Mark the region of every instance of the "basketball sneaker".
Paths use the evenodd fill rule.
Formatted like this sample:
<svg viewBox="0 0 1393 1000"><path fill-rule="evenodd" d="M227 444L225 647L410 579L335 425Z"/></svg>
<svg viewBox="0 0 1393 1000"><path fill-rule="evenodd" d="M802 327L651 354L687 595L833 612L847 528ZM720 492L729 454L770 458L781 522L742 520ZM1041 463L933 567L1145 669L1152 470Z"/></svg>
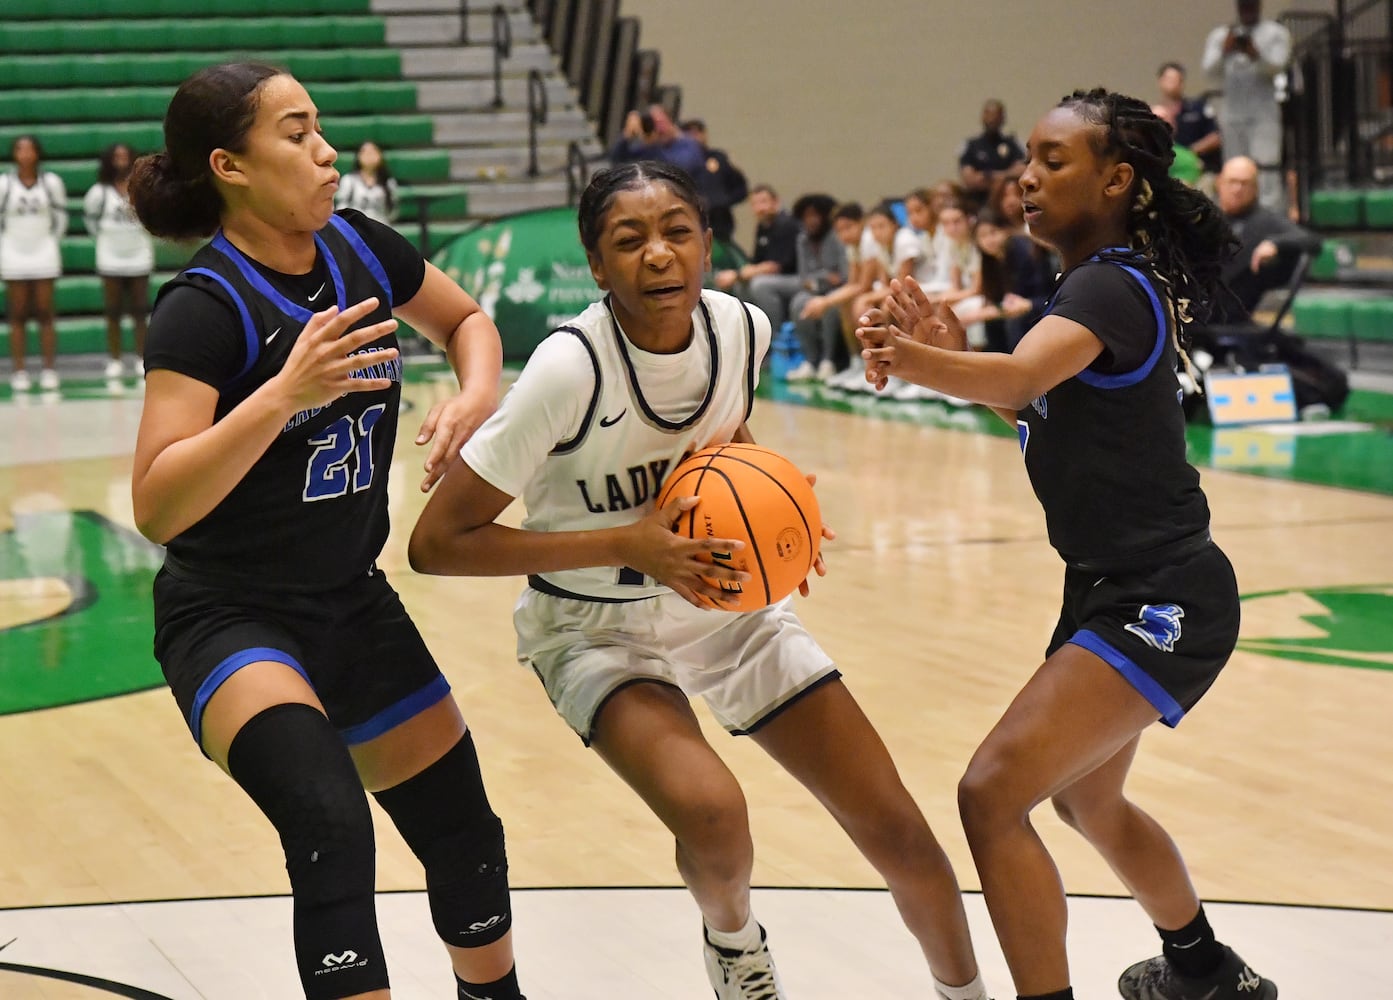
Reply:
<svg viewBox="0 0 1393 1000"><path fill-rule="evenodd" d="M10 378L10 385L13 392L18 393L28 392L32 387L32 378L26 370L21 368L13 372Z"/></svg>
<svg viewBox="0 0 1393 1000"><path fill-rule="evenodd" d="M784 995L766 941L767 937L764 928L760 925L760 945L755 951L742 952L713 945L704 927L703 932L706 970L717 1000L784 1000Z"/></svg>
<svg viewBox="0 0 1393 1000"><path fill-rule="evenodd" d="M56 370L51 368L45 368L41 370L38 384L41 390L48 391L57 390L61 384L60 378Z"/></svg>
<svg viewBox="0 0 1393 1000"><path fill-rule="evenodd" d="M1119 993L1126 1000L1276 1000L1279 991L1274 983L1258 975L1231 948L1225 947L1225 955L1218 968L1203 978L1193 978L1181 975L1163 955L1136 964L1124 971L1118 982Z"/></svg>

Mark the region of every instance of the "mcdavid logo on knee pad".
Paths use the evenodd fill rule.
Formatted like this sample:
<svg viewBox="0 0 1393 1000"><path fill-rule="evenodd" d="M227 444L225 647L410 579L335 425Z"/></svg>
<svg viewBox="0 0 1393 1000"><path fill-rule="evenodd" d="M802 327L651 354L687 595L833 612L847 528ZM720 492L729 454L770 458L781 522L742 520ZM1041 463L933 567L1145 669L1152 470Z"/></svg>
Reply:
<svg viewBox="0 0 1393 1000"><path fill-rule="evenodd" d="M350 968L360 968L368 965L368 958L360 959L355 951L347 950L340 954L329 953L325 955L321 961L324 968L315 970L315 976L344 970Z"/></svg>

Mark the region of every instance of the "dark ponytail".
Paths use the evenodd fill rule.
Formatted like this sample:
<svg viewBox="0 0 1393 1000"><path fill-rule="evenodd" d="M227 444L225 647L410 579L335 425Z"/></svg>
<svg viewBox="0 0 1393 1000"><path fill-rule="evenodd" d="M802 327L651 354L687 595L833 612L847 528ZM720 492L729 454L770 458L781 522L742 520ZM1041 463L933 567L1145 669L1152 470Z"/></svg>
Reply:
<svg viewBox="0 0 1393 1000"><path fill-rule="evenodd" d="M1182 360L1188 365L1189 323L1207 321L1222 290L1221 274L1224 263L1239 245L1228 224L1211 199L1168 174L1174 158L1173 134L1169 125L1152 112L1149 105L1136 99L1097 88L1087 91L1078 90L1061 101L1059 106L1073 109L1080 117L1100 128L1092 143L1095 153L1131 164L1136 174L1127 225L1134 246L1154 267L1159 278L1169 286L1169 301Z"/></svg>
<svg viewBox="0 0 1393 1000"><path fill-rule="evenodd" d="M214 183L208 160L214 148L241 151L258 110L260 89L267 80L285 71L261 63L231 63L205 68L183 82L172 99L164 119L165 151L136 160L129 181L129 196L134 209L143 226L155 236L178 240L209 236L219 227L224 203Z"/></svg>

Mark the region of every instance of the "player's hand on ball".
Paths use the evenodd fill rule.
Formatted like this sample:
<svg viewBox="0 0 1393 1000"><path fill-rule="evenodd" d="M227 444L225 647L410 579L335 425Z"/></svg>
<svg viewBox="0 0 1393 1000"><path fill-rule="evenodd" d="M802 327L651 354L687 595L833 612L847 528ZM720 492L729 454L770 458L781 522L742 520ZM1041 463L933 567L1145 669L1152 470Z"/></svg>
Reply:
<svg viewBox="0 0 1393 1000"><path fill-rule="evenodd" d="M827 570L820 547L813 566L816 575L825 577ZM828 524L821 523L821 537L828 541L836 539L836 533ZM809 581L805 578L799 585L798 590L800 596L808 597L810 593ZM810 473L805 476L810 486L816 486L816 473Z"/></svg>
<svg viewBox="0 0 1393 1000"><path fill-rule="evenodd" d="M733 597L710 581L717 580L744 583L751 579L750 574L714 561L715 555L737 552L745 547L743 542L729 539L703 538L688 538L674 532L674 527L681 515L697 506L699 497L688 496L677 498L625 529L624 564L658 581L697 607L709 608L712 602L718 605L730 602Z"/></svg>

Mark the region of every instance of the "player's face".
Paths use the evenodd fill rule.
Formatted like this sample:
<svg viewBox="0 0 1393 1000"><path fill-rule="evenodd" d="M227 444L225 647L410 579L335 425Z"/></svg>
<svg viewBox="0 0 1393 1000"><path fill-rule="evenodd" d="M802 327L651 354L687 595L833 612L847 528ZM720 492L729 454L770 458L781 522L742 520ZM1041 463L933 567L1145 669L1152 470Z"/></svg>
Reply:
<svg viewBox="0 0 1393 1000"><path fill-rule="evenodd" d="M1027 148L1028 163L1020 179L1026 225L1032 235L1066 253L1113 221L1109 213L1121 212L1124 221L1132 177L1131 167L1097 155L1088 141L1097 127L1083 120L1070 108L1054 108L1034 127Z"/></svg>
<svg viewBox="0 0 1393 1000"><path fill-rule="evenodd" d="M684 335L701 293L705 272L710 266L711 233L701 225L698 211L664 181L649 181L637 188L619 191L605 214L597 249L587 254L594 279L600 288L611 293L611 302L629 335L642 338L681 331Z"/></svg>
<svg viewBox="0 0 1393 1000"><path fill-rule="evenodd" d="M334 165L338 154L322 135L317 108L302 85L288 74L269 78L262 86L256 119L246 135L244 152L228 154L235 169L222 178L235 187L244 188L247 206L255 215L274 228L289 232L317 231L326 225L333 211L333 201L339 175ZM219 151L213 154L216 167Z"/></svg>

